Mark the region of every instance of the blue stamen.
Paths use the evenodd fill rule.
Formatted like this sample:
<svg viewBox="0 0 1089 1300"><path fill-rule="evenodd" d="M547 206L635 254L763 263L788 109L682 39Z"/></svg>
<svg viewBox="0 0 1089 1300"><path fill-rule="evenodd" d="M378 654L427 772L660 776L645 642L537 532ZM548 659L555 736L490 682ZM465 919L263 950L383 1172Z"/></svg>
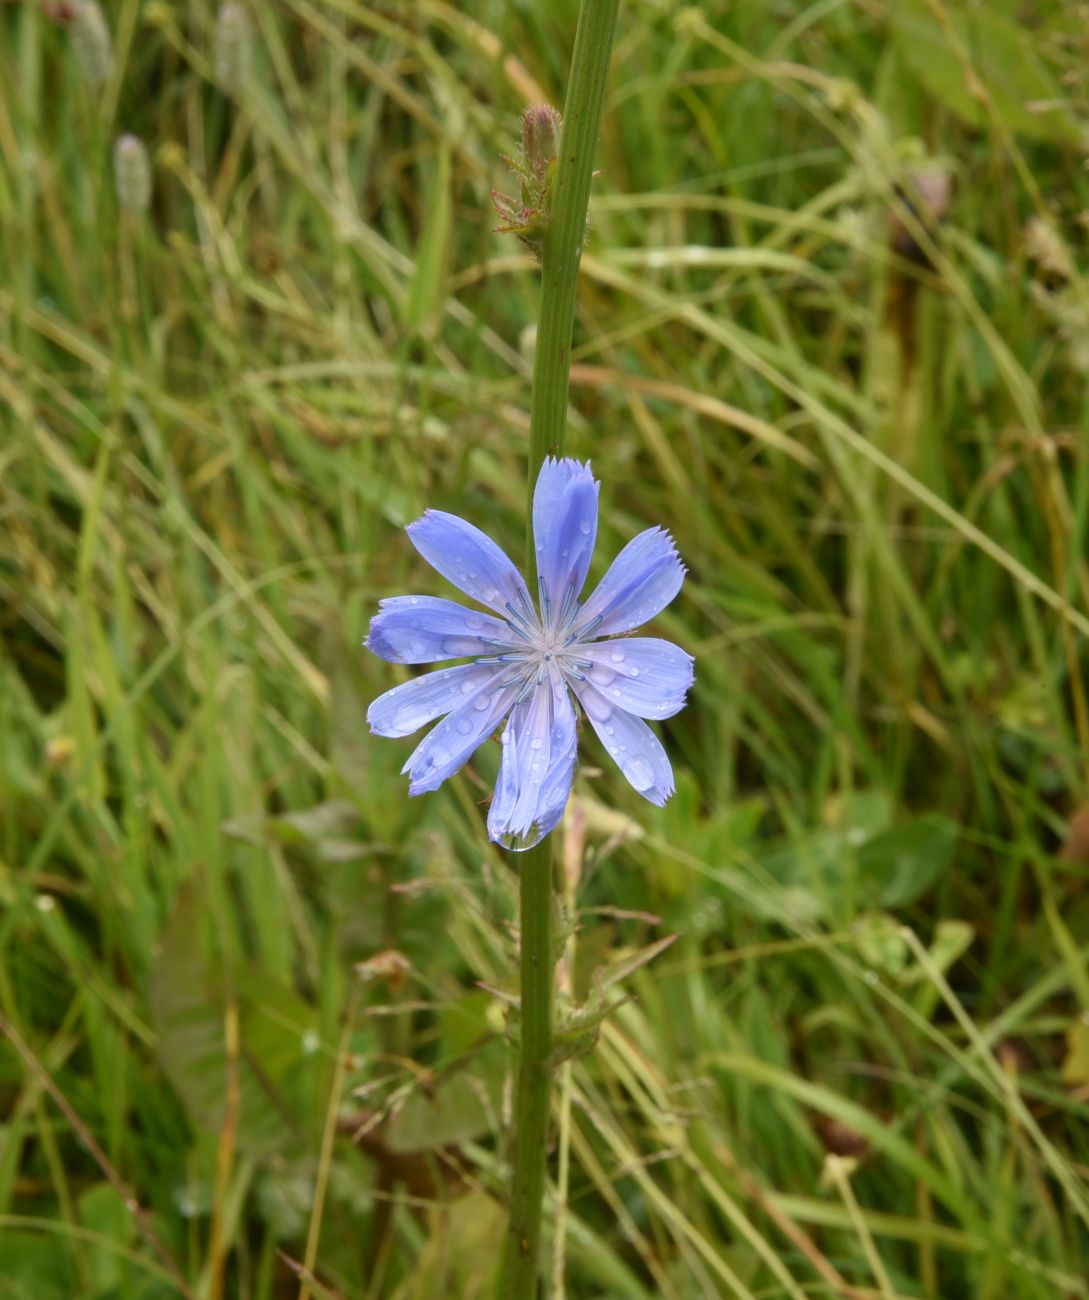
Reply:
<svg viewBox="0 0 1089 1300"><path fill-rule="evenodd" d="M567 640L566 644L571 644L575 642L587 639L601 623L603 620L603 615L597 615L586 624L572 632Z"/></svg>
<svg viewBox="0 0 1089 1300"><path fill-rule="evenodd" d="M506 602L505 607L509 614L508 625L515 635L526 641L532 641L534 628L531 622L523 614L516 610L511 602Z"/></svg>
<svg viewBox="0 0 1089 1300"><path fill-rule="evenodd" d="M560 628L567 626L579 608L579 603L573 581L565 591L557 624Z"/></svg>
<svg viewBox="0 0 1089 1300"><path fill-rule="evenodd" d="M534 693L538 684L531 675L523 685L520 693L515 700L515 707L522 703Z"/></svg>
<svg viewBox="0 0 1089 1300"><path fill-rule="evenodd" d="M543 577L538 576L538 585L542 616L542 620L545 626L552 626L552 605L546 589Z"/></svg>

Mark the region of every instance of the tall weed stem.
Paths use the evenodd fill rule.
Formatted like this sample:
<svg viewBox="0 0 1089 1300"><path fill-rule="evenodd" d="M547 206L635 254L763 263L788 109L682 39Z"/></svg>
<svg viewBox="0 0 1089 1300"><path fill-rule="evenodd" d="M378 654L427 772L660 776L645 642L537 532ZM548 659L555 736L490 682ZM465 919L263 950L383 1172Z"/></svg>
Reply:
<svg viewBox="0 0 1089 1300"><path fill-rule="evenodd" d="M532 392L527 517L526 567L531 583L537 572L532 530L532 492L542 463L548 455L563 455L566 429L573 325L580 257L585 236L594 149L599 128L619 0L582 0L542 254L542 278ZM537 1297L543 1200L546 1181L553 1049L553 996L556 958L553 936L553 846L548 836L538 846L520 855L521 1027L515 1113L515 1142L510 1219L500 1284L500 1300L533 1300Z"/></svg>

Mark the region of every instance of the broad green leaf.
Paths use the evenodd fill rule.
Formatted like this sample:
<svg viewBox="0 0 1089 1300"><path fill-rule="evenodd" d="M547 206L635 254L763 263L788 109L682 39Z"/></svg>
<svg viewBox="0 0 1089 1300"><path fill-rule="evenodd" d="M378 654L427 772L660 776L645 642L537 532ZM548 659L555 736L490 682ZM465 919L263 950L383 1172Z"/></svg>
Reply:
<svg viewBox="0 0 1089 1300"><path fill-rule="evenodd" d="M1084 145L1084 133L1067 104L1062 88L1039 57L1032 34L1026 27L985 6L949 14L954 34L944 31L929 8L918 0L904 0L894 9L893 26L902 56L930 93L969 126L986 127L992 118L987 106L988 96L999 118L1016 134L1072 146ZM961 44L966 60L955 46Z"/></svg>
<svg viewBox="0 0 1089 1300"><path fill-rule="evenodd" d="M471 1140L496 1131L500 1124L502 1086L506 1074L508 1053L507 1046L502 1040L496 1039L441 1078L433 1087L418 1087L391 1122L385 1136L391 1150L400 1153L426 1151Z"/></svg>
<svg viewBox="0 0 1089 1300"><path fill-rule="evenodd" d="M258 970L243 966L230 972L211 944L198 885L192 882L181 891L150 978L148 994L152 1025L158 1035L157 1054L162 1068L200 1129L219 1132L227 1117L229 1069L227 1046L227 1008L235 1007L238 1019L238 1050L234 1061L239 1087L237 1139L240 1151L256 1156L284 1146L299 1130L294 1087L317 1047L316 1015L297 995Z"/></svg>
<svg viewBox="0 0 1089 1300"><path fill-rule="evenodd" d="M939 815L927 815L878 835L859 846L857 861L862 886L883 908L905 907L914 902L943 875L951 863L958 835L956 824Z"/></svg>
<svg viewBox="0 0 1089 1300"><path fill-rule="evenodd" d="M494 1275L500 1256L506 1216L503 1206L493 1197L482 1191L475 1190L445 1207L433 1220L433 1230L420 1253L408 1290L408 1300L432 1300L439 1296L456 1296L464 1300L485 1300L494 1293Z"/></svg>

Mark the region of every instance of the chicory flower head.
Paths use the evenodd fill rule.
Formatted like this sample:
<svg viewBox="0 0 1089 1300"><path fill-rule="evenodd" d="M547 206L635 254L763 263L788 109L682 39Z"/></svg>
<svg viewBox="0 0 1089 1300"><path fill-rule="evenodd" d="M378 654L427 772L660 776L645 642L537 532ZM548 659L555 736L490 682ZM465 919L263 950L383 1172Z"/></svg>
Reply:
<svg viewBox="0 0 1089 1300"><path fill-rule="evenodd" d="M631 785L653 804L662 805L674 791L672 768L661 744L643 719L664 719L680 711L693 678L693 657L669 641L647 637L619 637L656 615L679 591L685 572L669 533L651 527L628 542L585 603L580 600L596 539L599 485L587 464L550 458L543 463L535 489L532 515L540 602L535 604L522 577L501 548L473 525L454 515L431 509L406 529L415 548L445 578L496 614L485 614L444 599L413 594L382 600L364 645L385 661L412 664L471 657L472 662L419 676L382 694L367 711L373 733L402 738L441 717L405 763L412 796L437 789L505 721L500 769L488 819L489 837L508 848L522 850L537 844L560 821L571 790L577 748L576 701Z"/></svg>

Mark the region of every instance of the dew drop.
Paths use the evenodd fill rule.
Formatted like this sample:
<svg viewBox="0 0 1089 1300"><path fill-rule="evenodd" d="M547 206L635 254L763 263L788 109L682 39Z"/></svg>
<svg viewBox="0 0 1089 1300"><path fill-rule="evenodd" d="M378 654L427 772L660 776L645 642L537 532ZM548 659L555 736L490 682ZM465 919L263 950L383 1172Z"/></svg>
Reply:
<svg viewBox="0 0 1089 1300"><path fill-rule="evenodd" d="M612 705L603 697L591 691L587 693L582 705L591 718L598 722L604 722L612 716L613 712Z"/></svg>
<svg viewBox="0 0 1089 1300"><path fill-rule="evenodd" d="M626 656L624 650L617 648L613 648L610 653L610 660L615 663L622 663Z"/></svg>
<svg viewBox="0 0 1089 1300"><path fill-rule="evenodd" d="M615 734L615 729L613 725L609 725L605 727L606 734L611 735Z"/></svg>
<svg viewBox="0 0 1089 1300"><path fill-rule="evenodd" d="M534 737L531 741L531 748L535 750L541 749L543 743L540 737Z"/></svg>
<svg viewBox="0 0 1089 1300"><path fill-rule="evenodd" d="M629 675L632 677L636 677L639 676L640 670L636 667L632 667L629 671Z"/></svg>
<svg viewBox="0 0 1089 1300"><path fill-rule="evenodd" d="M653 774L649 764L643 759L639 757L634 757L622 766L624 774L636 790L643 791L649 788L653 783Z"/></svg>
<svg viewBox="0 0 1089 1300"><path fill-rule="evenodd" d="M591 525L587 520L580 523L580 532L584 535L588 535L591 531Z"/></svg>
<svg viewBox="0 0 1089 1300"><path fill-rule="evenodd" d="M419 598L415 596L411 596L409 599L409 603L414 606L419 605Z"/></svg>
<svg viewBox="0 0 1089 1300"><path fill-rule="evenodd" d="M470 678L462 682L460 689L463 694L469 694L475 689L476 683Z"/></svg>
<svg viewBox="0 0 1089 1300"><path fill-rule="evenodd" d="M461 717L456 720L455 725L457 731L463 735L470 735L473 729L473 725L468 718Z"/></svg>
<svg viewBox="0 0 1089 1300"><path fill-rule="evenodd" d="M481 711L486 710L492 701L492 696L486 693L482 693L473 700L473 706L476 710Z"/></svg>

